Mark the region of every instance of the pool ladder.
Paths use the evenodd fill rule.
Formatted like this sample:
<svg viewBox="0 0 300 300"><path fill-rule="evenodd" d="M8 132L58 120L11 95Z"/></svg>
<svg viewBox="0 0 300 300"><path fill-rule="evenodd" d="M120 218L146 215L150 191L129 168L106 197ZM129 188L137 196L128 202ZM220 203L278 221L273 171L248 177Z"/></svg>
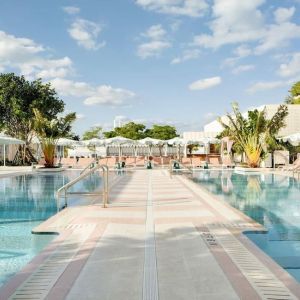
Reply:
<svg viewBox="0 0 300 300"><path fill-rule="evenodd" d="M78 177L66 184L57 190L56 194L57 206L58 212L60 209L60 199L62 195L61 194L63 193L64 200L64 204L63 208L67 207L68 205L67 194L68 196L68 189L78 182L90 175L101 169L103 172L103 176L104 180L102 194L103 203L103 207L106 208L108 203L108 177L109 169L107 165L101 165L96 163L94 167L91 168L90 167L91 164L86 168L81 173ZM87 172L86 170L89 168L90 168Z"/></svg>

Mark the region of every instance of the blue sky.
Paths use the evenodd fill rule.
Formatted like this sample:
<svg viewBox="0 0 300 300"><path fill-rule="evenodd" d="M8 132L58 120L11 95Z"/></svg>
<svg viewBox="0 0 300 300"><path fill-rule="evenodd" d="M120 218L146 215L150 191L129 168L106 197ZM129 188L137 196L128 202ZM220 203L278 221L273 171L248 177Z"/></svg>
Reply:
<svg viewBox="0 0 300 300"><path fill-rule="evenodd" d="M116 116L149 124L158 123L175 125L180 130L200 130L204 124L229 110L231 102L238 101L242 109L266 104L283 102L292 83L300 79L300 35L299 0L272 1L260 0L243 1L239 0L81 0L73 1L51 0L1 1L0 20L0 72L13 71L30 79L41 78L46 82L50 81L65 102L68 111L76 111L79 117L75 125L75 131L80 134L91 126L100 125L109 128Z"/></svg>

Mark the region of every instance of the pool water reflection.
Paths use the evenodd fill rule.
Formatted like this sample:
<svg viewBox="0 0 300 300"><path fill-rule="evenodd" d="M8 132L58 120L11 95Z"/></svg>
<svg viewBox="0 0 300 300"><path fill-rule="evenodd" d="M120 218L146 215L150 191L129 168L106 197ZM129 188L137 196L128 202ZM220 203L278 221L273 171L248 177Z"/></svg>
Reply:
<svg viewBox="0 0 300 300"><path fill-rule="evenodd" d="M199 184L219 198L224 200L234 207L238 209L262 225L267 229L267 233L245 233L250 239L300 282L300 183L295 179L285 176L280 175L256 173L250 175L238 174L237 172L228 170L220 171L213 171L205 171L195 172L192 177L193 181Z"/></svg>
<svg viewBox="0 0 300 300"><path fill-rule="evenodd" d="M24 266L55 237L52 235L39 235L31 234L31 230L36 226L57 212L57 206L55 198L55 193L57 189L65 184L79 175L79 171L66 171L58 173L40 173L4 178L0 178L0 287L4 283ZM72 187L71 192L88 191L95 191L101 188L101 178L97 175L92 175ZM72 195L70 205L78 205L86 201L81 195Z"/></svg>

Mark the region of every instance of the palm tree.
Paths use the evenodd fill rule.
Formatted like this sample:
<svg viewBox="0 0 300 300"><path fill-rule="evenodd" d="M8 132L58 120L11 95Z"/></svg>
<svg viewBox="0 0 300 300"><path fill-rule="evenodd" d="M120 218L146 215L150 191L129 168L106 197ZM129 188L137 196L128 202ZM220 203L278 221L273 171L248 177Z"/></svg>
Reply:
<svg viewBox="0 0 300 300"><path fill-rule="evenodd" d="M50 168L54 167L55 150L58 140L63 137L68 137L71 133L71 125L76 119L76 113L70 113L63 117L57 118L50 120L41 114L40 110L34 109L34 116L35 114L34 125L35 132L40 140L41 146L45 159L45 167Z"/></svg>
<svg viewBox="0 0 300 300"><path fill-rule="evenodd" d="M219 121L224 128L223 132L219 135L222 137L229 136L235 143L235 150L240 153L245 153L248 165L251 167L258 167L261 159L267 151L272 151L279 147L278 143L275 138L281 128L285 127L285 119L288 114L288 109L286 105L280 105L277 111L271 119L267 119L265 110L260 111L256 110L248 112L248 116L246 119L241 113L237 103L233 103L232 107L233 109L233 114L227 114L228 123L224 123L219 117Z"/></svg>

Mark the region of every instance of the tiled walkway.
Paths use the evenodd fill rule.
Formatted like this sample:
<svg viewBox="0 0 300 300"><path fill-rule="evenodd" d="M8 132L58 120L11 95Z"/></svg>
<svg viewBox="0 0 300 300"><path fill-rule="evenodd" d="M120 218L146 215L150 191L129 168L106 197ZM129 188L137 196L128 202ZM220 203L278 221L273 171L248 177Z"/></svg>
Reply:
<svg viewBox="0 0 300 300"><path fill-rule="evenodd" d="M253 245L241 233L244 229L262 229L250 220L224 203L216 200L210 195L192 182L181 176L170 177L166 170L140 171L130 173L122 178L110 191L110 208L104 209L99 205L72 208L68 208L39 226L35 231L48 232L60 232L59 237L38 257L0 291L0 299L89 299L140 299L144 300L215 299L300 299L299 285L285 272Z"/></svg>

